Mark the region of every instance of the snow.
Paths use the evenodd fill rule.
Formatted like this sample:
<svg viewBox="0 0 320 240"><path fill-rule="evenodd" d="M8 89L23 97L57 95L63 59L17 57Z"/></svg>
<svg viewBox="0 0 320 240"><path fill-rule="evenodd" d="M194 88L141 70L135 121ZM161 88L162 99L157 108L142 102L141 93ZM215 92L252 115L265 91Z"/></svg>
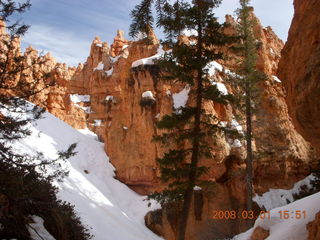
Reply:
<svg viewBox="0 0 320 240"><path fill-rule="evenodd" d="M233 72L228 69L224 68L222 65L215 61L211 61L213 62L209 62L207 65L204 69L204 70L208 70L208 73L209 77L213 77L216 73L217 69L219 72L223 72L233 77L241 78L242 77Z"/></svg>
<svg viewBox="0 0 320 240"><path fill-rule="evenodd" d="M118 61L120 57L120 55L115 57L110 57L111 63L114 63Z"/></svg>
<svg viewBox="0 0 320 240"><path fill-rule="evenodd" d="M193 190L196 191L201 191L202 189L202 188L198 186L194 186Z"/></svg>
<svg viewBox="0 0 320 240"><path fill-rule="evenodd" d="M94 67L94 71L97 70L103 70L104 68L104 64L101 62L100 61L98 65L95 69Z"/></svg>
<svg viewBox="0 0 320 240"><path fill-rule="evenodd" d="M230 147L234 148L238 148L242 147L241 141L238 139L232 140L232 143L230 145Z"/></svg>
<svg viewBox="0 0 320 240"><path fill-rule="evenodd" d="M102 47L102 44L101 43L97 43L96 46L98 47Z"/></svg>
<svg viewBox="0 0 320 240"><path fill-rule="evenodd" d="M115 179L115 170L105 152L103 143L98 142L96 136L88 130L77 131L59 119L48 113L44 113L43 118L37 121L36 124L31 126L32 136L15 143L14 147L25 153L34 154L38 151L43 153L45 158L50 159L56 159L58 151L66 150L71 143L78 143L76 150L77 154L65 162L60 163L67 168L68 166L69 174L62 182L55 183L58 188L58 198L75 205L75 209L79 214L84 224L90 227L95 240L112 240L116 239L137 240L156 240L161 239L144 226L144 214L153 209L147 208L148 202L143 201L144 197L137 194ZM85 174L84 170L88 170L89 174ZM153 204L154 208L159 206ZM37 223L41 222L38 218Z"/></svg>
<svg viewBox="0 0 320 240"><path fill-rule="evenodd" d="M85 95L71 94L70 96L70 100L74 103L85 102L90 102L90 95Z"/></svg>
<svg viewBox="0 0 320 240"><path fill-rule="evenodd" d="M111 76L112 75L114 70L113 67L109 70L104 72L108 75L106 76Z"/></svg>
<svg viewBox="0 0 320 240"><path fill-rule="evenodd" d="M74 106L81 109L87 113L90 114L88 113L92 113L91 108L92 107L86 107L80 106L80 105L75 103Z"/></svg>
<svg viewBox="0 0 320 240"><path fill-rule="evenodd" d="M128 127L127 126L123 126L124 131L125 130L128 130Z"/></svg>
<svg viewBox="0 0 320 240"><path fill-rule="evenodd" d="M42 239L49 240L55 240L55 239L45 228L43 224L44 224L44 220L40 217L34 215L30 217L33 219L34 223L30 223L28 227L28 230L30 234L31 239L36 240L44 240Z"/></svg>
<svg viewBox="0 0 320 240"><path fill-rule="evenodd" d="M221 127L225 127L223 128L227 127L228 122L226 121L221 121L220 123L219 121L219 126Z"/></svg>
<svg viewBox="0 0 320 240"><path fill-rule="evenodd" d="M252 199L262 208L263 206L266 210L270 210L277 207L281 207L289 203L294 201L293 195L298 193L302 190L302 186L307 186L308 189L312 189L311 182L317 178L315 176L311 174L306 178L296 183L293 188L289 190L279 189L271 189L267 192L262 195L262 196L257 195Z"/></svg>
<svg viewBox="0 0 320 240"><path fill-rule="evenodd" d="M241 234L234 237L233 240L246 240L250 239L254 229L258 226L270 231L270 235L266 240L307 240L308 236L306 225L307 224L315 219L315 214L320 211L320 193L318 193L302 199L289 204L282 207L276 208L270 211L270 219L266 218L264 220L260 218L256 221L254 227L250 229L246 232ZM294 215L295 211L306 211L306 218L302 217L298 220ZM289 211L290 216L288 219L280 218L279 211Z"/></svg>
<svg viewBox="0 0 320 240"><path fill-rule="evenodd" d="M139 41L144 39L148 36L147 35L141 32L139 32L136 37L135 36L133 40L135 41Z"/></svg>
<svg viewBox="0 0 320 240"><path fill-rule="evenodd" d="M182 34L188 37L194 36L198 36L198 34L197 30L193 29L186 29L182 31Z"/></svg>
<svg viewBox="0 0 320 240"><path fill-rule="evenodd" d="M216 72L217 69L218 71L222 72L224 68L223 67L222 65L215 61L211 61L213 62L208 63L206 67L205 66L205 70L209 70L208 71L209 76L214 76Z"/></svg>
<svg viewBox="0 0 320 240"><path fill-rule="evenodd" d="M152 65L154 64L154 60L159 58L166 52L162 49L161 45L156 52L158 53L150 57L137 60L132 63L132 68L137 67L141 65Z"/></svg>
<svg viewBox="0 0 320 240"><path fill-rule="evenodd" d="M155 99L153 95L152 91L146 91L142 93L142 98L144 98Z"/></svg>
<svg viewBox="0 0 320 240"><path fill-rule="evenodd" d="M217 86L217 88L220 92L222 95L228 95L228 91L226 87L223 83L217 82L212 82L212 84Z"/></svg>
<svg viewBox="0 0 320 240"><path fill-rule="evenodd" d="M179 109L181 107L185 107L186 104L189 96L190 88L189 86L186 86L181 92L172 94L174 109Z"/></svg>
<svg viewBox="0 0 320 240"><path fill-rule="evenodd" d="M282 83L282 82L277 76L273 75L272 77L275 82Z"/></svg>
<svg viewBox="0 0 320 240"><path fill-rule="evenodd" d="M112 103L115 103L113 104L117 103L117 101L115 97L110 95L105 98L105 99L107 102L112 101Z"/></svg>
<svg viewBox="0 0 320 240"><path fill-rule="evenodd" d="M189 42L191 46L195 46L197 43L197 41L195 40L190 40Z"/></svg>
<svg viewBox="0 0 320 240"><path fill-rule="evenodd" d="M242 126L234 119L232 119L231 124L231 129L237 130L238 132L238 133L242 134L244 133L243 130Z"/></svg>
<svg viewBox="0 0 320 240"><path fill-rule="evenodd" d="M271 47L270 50L271 55L275 56L277 54L275 52Z"/></svg>
<svg viewBox="0 0 320 240"><path fill-rule="evenodd" d="M94 120L94 126L101 126L102 120Z"/></svg>
<svg viewBox="0 0 320 240"><path fill-rule="evenodd" d="M122 51L123 50L129 47L129 45L125 45L122 47Z"/></svg>
<svg viewBox="0 0 320 240"><path fill-rule="evenodd" d="M104 99L107 101L113 101L114 99L114 97L109 95L110 96L108 96Z"/></svg>

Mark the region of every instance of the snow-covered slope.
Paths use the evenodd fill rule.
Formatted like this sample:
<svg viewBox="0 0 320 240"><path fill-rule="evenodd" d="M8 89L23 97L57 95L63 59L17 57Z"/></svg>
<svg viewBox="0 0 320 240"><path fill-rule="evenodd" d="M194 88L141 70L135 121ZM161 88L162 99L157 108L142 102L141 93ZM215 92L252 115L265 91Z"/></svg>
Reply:
<svg viewBox="0 0 320 240"><path fill-rule="evenodd" d="M77 131L49 113L45 113L43 118L31 127L33 134L14 146L23 152L34 153L41 150L47 158L55 159L57 151L66 150L71 143L78 143L76 150L77 155L68 160L67 165L70 171L69 176L65 178L63 182L57 184L59 188L58 197L73 204L83 222L91 228L91 232L96 240L154 240L161 239L144 226L144 214L152 209L147 207L147 202L143 201L144 197L140 196L131 190L125 185L114 179L114 168L109 162L109 160L103 149L103 144L96 140L96 136L87 130Z"/></svg>
<svg viewBox="0 0 320 240"><path fill-rule="evenodd" d="M307 224L315 219L315 215L320 211L320 193L318 193L302 199L289 204L282 207L272 209L270 212L270 219L258 219L255 223L254 227L246 232L239 235L233 238L233 240L249 240L252 234L254 229L258 226L270 231L270 235L266 240L307 240L308 234L306 227ZM283 211L287 211L289 215L285 217ZM301 216L295 212L300 210ZM279 212L282 211L282 218ZM305 214L302 212L305 211Z"/></svg>
<svg viewBox="0 0 320 240"><path fill-rule="evenodd" d="M288 203L292 203L294 200L294 196L295 194L299 194L304 188L309 190L312 189L312 181L316 181L316 177L312 174L300 181L295 184L294 184L293 188L288 190L282 189L271 189L267 192L260 196L256 195L253 199L260 207L269 210L273 209L277 207L281 207L288 204Z"/></svg>

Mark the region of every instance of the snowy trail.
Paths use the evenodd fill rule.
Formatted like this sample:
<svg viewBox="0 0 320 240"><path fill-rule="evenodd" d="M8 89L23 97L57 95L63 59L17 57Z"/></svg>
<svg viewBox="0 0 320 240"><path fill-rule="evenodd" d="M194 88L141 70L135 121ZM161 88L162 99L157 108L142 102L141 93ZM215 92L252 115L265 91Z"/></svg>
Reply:
<svg viewBox="0 0 320 240"><path fill-rule="evenodd" d="M77 131L59 119L48 113L45 113L42 119L31 127L33 135L14 145L23 152L34 153L41 150L47 158L55 159L57 151L66 150L71 143L78 143L76 150L77 155L69 159L66 163L70 171L68 176L60 183L56 183L59 189L58 197L63 200L75 205L75 209L78 213L85 225L92 227L91 232L96 240L156 240L161 239L149 230L144 224L144 215L152 209L147 207L147 202L143 201L144 197L137 194L131 190L125 185L114 179L114 168L109 161L108 157L104 151L103 144L97 141L93 133L87 130L83 130Z"/></svg>

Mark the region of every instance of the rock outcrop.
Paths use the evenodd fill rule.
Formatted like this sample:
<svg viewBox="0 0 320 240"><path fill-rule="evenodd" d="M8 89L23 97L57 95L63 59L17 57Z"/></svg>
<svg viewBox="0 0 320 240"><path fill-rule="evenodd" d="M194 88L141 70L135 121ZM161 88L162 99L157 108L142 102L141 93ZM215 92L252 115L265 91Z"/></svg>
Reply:
<svg viewBox="0 0 320 240"><path fill-rule="evenodd" d="M268 230L263 229L263 228L259 226L255 228L251 237L250 236L250 240L263 240L267 238L270 234L270 231Z"/></svg>
<svg viewBox="0 0 320 240"><path fill-rule="evenodd" d="M256 118L254 124L255 145L257 150L264 153L264 156L254 163L255 179L255 193L262 193L268 190L268 188L290 188L294 182L302 178L310 171L310 165L316 165L319 158L308 142L295 130L290 118L286 101L286 94L282 83L277 76L277 67L281 57L281 51L284 44L276 35L270 27L263 28L257 17L253 13L253 8L251 14L256 23L254 30L254 34L257 40L258 55L257 62L257 68L266 74L268 79L260 84L261 93L260 106L256 114ZM235 33L236 22L228 15L225 20L233 27L227 29L229 34ZM233 69L234 61L228 61L223 64L231 69ZM274 180L275 176L282 179L281 183Z"/></svg>
<svg viewBox="0 0 320 240"><path fill-rule="evenodd" d="M128 47L129 41L125 39L124 34L125 33L121 30L118 30L117 33L116 37L114 38L114 42L111 46L111 56L113 57L117 56L121 53L124 48Z"/></svg>
<svg viewBox="0 0 320 240"><path fill-rule="evenodd" d="M316 0L305 1L301 0L294 0L295 14L290 29L287 42L282 52L282 57L279 63L279 76L283 82L287 92L286 100L288 105L289 113L292 118L294 125L304 138L311 142L316 149L320 152L320 103L319 99L320 93L320 31L319 27L320 23L320 2ZM309 239L320 239L320 213L318 213L316 219L308 225Z"/></svg>
<svg viewBox="0 0 320 240"><path fill-rule="evenodd" d="M309 141L320 150L320 100L319 102L320 91L320 31L319 27L320 23L320 2L316 0L305 1L301 0L294 0L295 13L289 33L288 40L282 52L282 57L279 66L279 77L283 82L287 92L287 101L290 115L297 130Z"/></svg>
<svg viewBox="0 0 320 240"><path fill-rule="evenodd" d="M320 239L320 211L316 216L315 220L311 222L307 225L308 235L308 240L316 240Z"/></svg>
<svg viewBox="0 0 320 240"><path fill-rule="evenodd" d="M50 53L43 56L39 56L38 52L30 46L26 50L24 54L25 55L26 63L25 78L33 78L36 74L39 79L44 79L38 82L37 87L39 89L40 93L31 97L29 100L36 103L72 126L76 128L81 129L86 127L86 113L79 104L71 104L70 91L70 79L74 74L76 69L72 67L69 67L65 64L57 63ZM48 84L53 86L47 87Z"/></svg>

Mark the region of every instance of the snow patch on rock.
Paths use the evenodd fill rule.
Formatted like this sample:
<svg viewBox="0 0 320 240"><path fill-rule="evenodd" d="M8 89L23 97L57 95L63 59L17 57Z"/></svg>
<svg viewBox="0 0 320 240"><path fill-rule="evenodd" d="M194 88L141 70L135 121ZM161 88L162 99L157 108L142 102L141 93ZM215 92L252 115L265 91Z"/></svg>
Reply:
<svg viewBox="0 0 320 240"><path fill-rule="evenodd" d="M100 126L101 126L102 120L94 120L94 126L97 126L95 127Z"/></svg>
<svg viewBox="0 0 320 240"><path fill-rule="evenodd" d="M70 96L70 100L74 103L85 102L90 102L90 95L83 95L75 94L71 94Z"/></svg>
<svg viewBox="0 0 320 240"><path fill-rule="evenodd" d="M194 29L184 29L182 32L182 34L188 37L194 36L198 36L198 31Z"/></svg>
<svg viewBox="0 0 320 240"><path fill-rule="evenodd" d="M153 55L153 56L137 60L132 63L132 68L139 67L137 66L144 65L152 65L154 64L154 60L158 59L163 56L165 52L162 48L162 46L160 46L157 51L157 54Z"/></svg>
<svg viewBox="0 0 320 240"><path fill-rule="evenodd" d="M232 119L231 124L231 129L239 131L238 132L238 133L243 134L244 134L242 126L238 123L236 119Z"/></svg>
<svg viewBox="0 0 320 240"><path fill-rule="evenodd" d="M105 72L107 76L111 76L113 73L114 70L113 66L110 70L106 71Z"/></svg>
<svg viewBox="0 0 320 240"><path fill-rule="evenodd" d="M101 62L100 61L98 65L95 69L94 67L94 71L99 70L103 70L104 68L104 64Z"/></svg>
<svg viewBox="0 0 320 240"><path fill-rule="evenodd" d="M228 91L226 87L223 83L219 82L212 82L213 85L216 85L217 89L219 90L222 95L228 95Z"/></svg>
<svg viewBox="0 0 320 240"><path fill-rule="evenodd" d="M142 93L142 98L146 98L155 100L154 96L153 95L152 91L146 91Z"/></svg>
<svg viewBox="0 0 320 240"><path fill-rule="evenodd" d="M272 77L275 82L282 83L282 82L277 76L273 75Z"/></svg>
<svg viewBox="0 0 320 240"><path fill-rule="evenodd" d="M190 88L189 86L186 86L181 92L172 94L173 101L173 105L174 109L179 109L181 107L185 107L186 104L189 96Z"/></svg>

